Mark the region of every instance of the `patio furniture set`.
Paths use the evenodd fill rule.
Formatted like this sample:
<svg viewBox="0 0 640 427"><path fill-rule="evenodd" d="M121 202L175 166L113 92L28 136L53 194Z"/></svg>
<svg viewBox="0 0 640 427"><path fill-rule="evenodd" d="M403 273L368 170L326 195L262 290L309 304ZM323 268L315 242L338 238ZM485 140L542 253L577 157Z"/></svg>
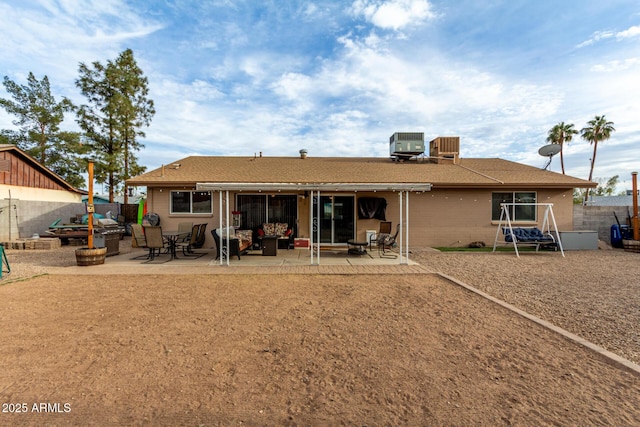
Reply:
<svg viewBox="0 0 640 427"><path fill-rule="evenodd" d="M285 248L288 250L294 247L294 233L292 228L286 223L263 223L261 227L256 230L256 248L261 251L263 256L276 256L278 248ZM237 230L233 227L227 227L227 228L211 230L212 236L216 244L216 259L219 259L219 249L222 244L223 252L226 248L227 234L229 235L229 247L226 254L230 257L237 256L240 260L240 256L247 254L250 250L254 249L254 234L252 230Z"/></svg>
<svg viewBox="0 0 640 427"><path fill-rule="evenodd" d="M169 258L165 262L178 258L178 249L180 249L184 257L195 259L207 254L195 252L195 250L203 246L205 238L205 233L208 223L201 224L181 223L177 230L167 231L163 231L161 226L143 226L139 224L132 224L131 228L132 232L132 245L135 247L141 247L149 250L145 258L149 262L153 261L162 254L168 254Z"/></svg>
<svg viewBox="0 0 640 427"><path fill-rule="evenodd" d="M161 226L131 224L132 246L148 249L148 253L143 257L149 262L153 261L163 253L169 255L167 261L178 258L178 250L181 249L182 256L188 258L197 258L206 254L195 252L195 249L203 247L207 224L180 223L177 230L163 231ZM252 230L239 230L234 227L218 228L210 231L216 246L216 260L220 255L220 247L229 257L236 256L240 260L241 255L246 255L250 250L259 249L263 256L276 256L279 248L284 248L288 250L294 247L293 230L285 223L264 223L257 231L257 244L254 248L254 234ZM401 225L396 226L395 234L391 235L391 222L382 222L378 233L371 237L369 241L361 241L354 239L347 241L347 250L348 254L361 256L367 254L367 245L372 251L374 244L378 249L379 257L394 257L398 256L390 250L395 244ZM227 233L229 245L227 249Z"/></svg>

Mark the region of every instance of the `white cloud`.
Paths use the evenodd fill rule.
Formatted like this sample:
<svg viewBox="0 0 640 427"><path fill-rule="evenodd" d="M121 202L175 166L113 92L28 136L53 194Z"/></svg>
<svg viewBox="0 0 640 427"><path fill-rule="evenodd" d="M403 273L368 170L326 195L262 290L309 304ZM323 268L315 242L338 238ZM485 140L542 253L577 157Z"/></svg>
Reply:
<svg viewBox="0 0 640 427"><path fill-rule="evenodd" d="M596 32L587 40L581 43L576 46L578 48L582 48L587 46L592 45L602 40L614 38L618 41L631 38L640 36L640 26L633 26L625 30L617 32L613 31L600 31Z"/></svg>
<svg viewBox="0 0 640 427"><path fill-rule="evenodd" d="M622 60L613 60L608 62L604 64L597 64L591 67L591 70L595 72L607 72L609 73L619 71L627 70L636 67L640 66L640 57L636 58L629 58Z"/></svg>
<svg viewBox="0 0 640 427"><path fill-rule="evenodd" d="M114 57L121 49L121 44L131 39L144 37L163 27L159 24L149 21L134 14L127 5L120 1L110 2L99 1L41 0L42 9L23 9L0 3L0 37L3 41L0 45L0 55L7 59L4 61L23 71L25 66L36 74L51 74L64 75L71 80L77 71L77 64L90 58L89 62L107 57Z"/></svg>
<svg viewBox="0 0 640 427"><path fill-rule="evenodd" d="M577 45L577 48L580 48L588 46L593 44L599 41L604 39L608 39L614 37L615 33L611 31L599 31L595 33L589 39Z"/></svg>
<svg viewBox="0 0 640 427"><path fill-rule="evenodd" d="M383 29L389 29L398 30L413 25L420 25L425 21L436 16L432 9L428 0L390 0L386 1L374 0L357 0L352 3L351 9L352 13L357 16L362 16L368 21L374 25Z"/></svg>
<svg viewBox="0 0 640 427"><path fill-rule="evenodd" d="M324 155L343 154L335 151L348 146L350 155L360 152L370 155L386 155L387 146L384 142L392 132L401 130L424 131L429 139L444 134L461 135L463 140L462 150L465 156L494 157L503 152L513 159L513 154L523 150L525 144L530 144L534 153L540 145L536 139L523 136L533 132L546 132L545 126L552 121L565 99L564 92L547 84L540 85L490 73L472 64L452 60L448 57L428 52L428 61L411 56L407 56L383 43L370 45L364 41L345 36L340 39L343 49L339 56L324 61L321 68L311 74L284 73L272 88L288 107L288 112L300 122L313 121L313 136L323 141L331 141L333 145L317 147Z"/></svg>
<svg viewBox="0 0 640 427"><path fill-rule="evenodd" d="M292 101L303 100L313 91L314 83L311 77L300 73L289 72L284 74L273 86L274 91L278 94Z"/></svg>
<svg viewBox="0 0 640 427"><path fill-rule="evenodd" d="M304 16L309 17L313 17L317 14L318 10L318 6L313 3L308 3L304 8L303 12L302 12Z"/></svg>
<svg viewBox="0 0 640 427"><path fill-rule="evenodd" d="M640 36L640 26L633 26L628 29L617 33L616 32L616 37L618 40L635 37Z"/></svg>

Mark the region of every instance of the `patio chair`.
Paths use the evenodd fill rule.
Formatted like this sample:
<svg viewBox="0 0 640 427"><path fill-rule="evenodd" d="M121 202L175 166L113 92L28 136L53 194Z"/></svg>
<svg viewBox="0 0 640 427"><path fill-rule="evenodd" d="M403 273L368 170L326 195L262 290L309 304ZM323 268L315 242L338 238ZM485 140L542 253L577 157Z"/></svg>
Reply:
<svg viewBox="0 0 640 427"><path fill-rule="evenodd" d="M208 224L206 223L202 223L204 224L199 224L199 227L197 233L197 237L195 241L192 245L193 248L201 248L204 244L206 237L206 236L205 232Z"/></svg>
<svg viewBox="0 0 640 427"><path fill-rule="evenodd" d="M146 239L141 225L136 223L131 224L132 240L132 247L146 248Z"/></svg>
<svg viewBox="0 0 640 427"><path fill-rule="evenodd" d="M392 226L392 222L386 221L382 221L379 226L379 230L377 234L370 236L369 243L370 250L372 250L373 244L373 243L377 243L378 239L383 235L389 235L391 234Z"/></svg>
<svg viewBox="0 0 640 427"><path fill-rule="evenodd" d="M278 236L278 249L285 249L289 250L294 248L294 238L296 234L295 227L290 227L289 228L287 224L287 229L283 234Z"/></svg>
<svg viewBox="0 0 640 427"><path fill-rule="evenodd" d="M386 234L381 234L377 242L378 249L380 257L391 258L396 258L398 254L392 253L391 248L396 244L396 240L399 233L400 228L400 224L398 224L394 235Z"/></svg>
<svg viewBox="0 0 640 427"><path fill-rule="evenodd" d="M160 256L160 249L166 249L165 242L162 233L162 228L159 226L147 226L143 228L146 240L146 246L149 250L147 258L148 258L148 262L153 261L156 257Z"/></svg>
<svg viewBox="0 0 640 427"><path fill-rule="evenodd" d="M229 249L227 250L226 245L226 237L221 238L218 234L216 229L210 231L214 239L216 246L216 261L220 256L220 248L222 247L223 251L227 251L228 258L234 255L238 256L238 260L240 260L240 254L239 239L234 237L229 239Z"/></svg>
<svg viewBox="0 0 640 427"><path fill-rule="evenodd" d="M181 239L183 242L187 242L191 239L191 235L193 228L194 227L193 222L179 222L177 230L178 232L182 232L189 233L187 236Z"/></svg>
<svg viewBox="0 0 640 427"><path fill-rule="evenodd" d="M142 225L135 223L131 223L132 247L135 248L142 248L146 249L147 247L146 238L143 229ZM148 259L149 255L147 254L132 257L131 260L142 259Z"/></svg>
<svg viewBox="0 0 640 427"><path fill-rule="evenodd" d="M206 224L197 224L192 226L189 239L186 241L180 241L176 242L176 248L181 248L183 255L188 257L199 258L207 253L198 253L193 251L194 247L199 237L199 231L202 226L206 226Z"/></svg>

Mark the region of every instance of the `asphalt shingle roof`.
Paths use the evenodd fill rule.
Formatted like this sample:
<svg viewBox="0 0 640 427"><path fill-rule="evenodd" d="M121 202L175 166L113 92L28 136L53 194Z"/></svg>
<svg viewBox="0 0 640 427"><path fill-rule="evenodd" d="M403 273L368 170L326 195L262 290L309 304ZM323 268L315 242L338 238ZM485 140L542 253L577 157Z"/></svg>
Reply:
<svg viewBox="0 0 640 427"><path fill-rule="evenodd" d="M506 186L533 187L582 188L597 186L585 180L497 158L481 159L460 159L459 164L432 164L426 159L395 162L387 158L323 157L248 157L190 156L128 180L128 186L171 186L192 185L196 183L218 183L222 182L245 183L430 183L435 188L498 187Z"/></svg>

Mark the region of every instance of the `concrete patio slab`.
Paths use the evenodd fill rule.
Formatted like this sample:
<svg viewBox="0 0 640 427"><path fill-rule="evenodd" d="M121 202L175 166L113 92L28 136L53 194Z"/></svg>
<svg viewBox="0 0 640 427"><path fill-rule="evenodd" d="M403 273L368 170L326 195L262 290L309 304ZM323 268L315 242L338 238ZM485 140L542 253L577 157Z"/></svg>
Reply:
<svg viewBox="0 0 640 427"><path fill-rule="evenodd" d="M320 265L311 265L310 251L295 249L278 251L277 256L262 256L261 251L251 251L239 258L234 256L229 261L229 266L215 259L215 249L201 249L196 252L204 255L197 257L188 257L179 252L177 258L171 260L169 254L162 254L152 261L146 259L147 250L136 248L130 252L108 257L103 265L60 267L51 269L51 274L154 274L312 274L390 274L433 273L410 259L401 264L398 258L380 257L375 250L362 255L354 255L348 254L346 247L333 247L320 252Z"/></svg>

